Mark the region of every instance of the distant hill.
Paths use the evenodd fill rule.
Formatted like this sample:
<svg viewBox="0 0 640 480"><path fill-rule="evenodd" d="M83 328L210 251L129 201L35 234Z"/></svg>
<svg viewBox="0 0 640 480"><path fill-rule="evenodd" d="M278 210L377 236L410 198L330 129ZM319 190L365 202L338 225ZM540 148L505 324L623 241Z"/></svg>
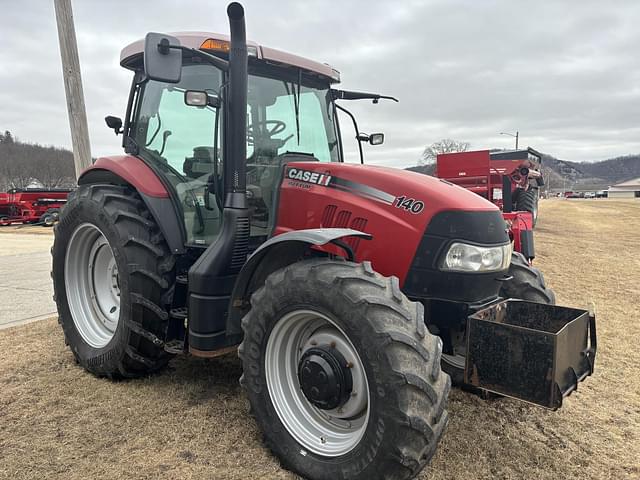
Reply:
<svg viewBox="0 0 640 480"><path fill-rule="evenodd" d="M14 138L8 130L0 134L0 191L5 191L12 188L24 188L31 187L58 188L75 186L75 172L72 152L65 149L22 142Z"/></svg>
<svg viewBox="0 0 640 480"><path fill-rule="evenodd" d="M640 154L613 158L597 162L575 162L560 160L549 155L543 155L543 164L552 169L557 173L567 175L579 184L596 183L603 183L610 185L640 177Z"/></svg>
<svg viewBox="0 0 640 480"><path fill-rule="evenodd" d="M550 188L583 189L604 189L611 185L640 177L640 154L624 156L596 162L575 162L562 160L547 154L543 154L542 165ZM434 173L436 165L430 164L405 168L408 170L430 175Z"/></svg>

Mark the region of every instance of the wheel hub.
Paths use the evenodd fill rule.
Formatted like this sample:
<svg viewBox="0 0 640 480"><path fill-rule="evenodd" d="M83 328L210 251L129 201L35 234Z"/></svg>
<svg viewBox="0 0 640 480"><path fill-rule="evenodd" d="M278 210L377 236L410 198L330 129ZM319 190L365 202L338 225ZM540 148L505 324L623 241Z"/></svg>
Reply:
<svg viewBox="0 0 640 480"><path fill-rule="evenodd" d="M331 410L343 406L350 398L353 386L353 379L346 360L340 352L330 346L321 346L308 349L300 360L298 368L298 376L301 388L308 401L318 408L324 410Z"/></svg>
<svg viewBox="0 0 640 480"><path fill-rule="evenodd" d="M304 449L323 456L336 457L351 451L363 437L369 420L369 389L364 366L356 349L346 334L330 317L314 310L302 309L288 312L277 322L268 339L265 354L265 376L271 402L286 429Z"/></svg>

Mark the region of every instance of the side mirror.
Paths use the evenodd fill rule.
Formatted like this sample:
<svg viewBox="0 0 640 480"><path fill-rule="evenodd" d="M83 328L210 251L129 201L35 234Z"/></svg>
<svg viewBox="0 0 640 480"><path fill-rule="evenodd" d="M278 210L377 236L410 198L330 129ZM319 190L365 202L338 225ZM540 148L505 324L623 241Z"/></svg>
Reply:
<svg viewBox="0 0 640 480"><path fill-rule="evenodd" d="M220 108L220 100L218 96L214 95L209 95L206 91L186 90L184 96L184 101L186 105L199 107L204 108L205 106L209 106L215 108Z"/></svg>
<svg viewBox="0 0 640 480"><path fill-rule="evenodd" d="M181 80L182 60L182 52L180 43L177 38L164 34L150 32L146 35L144 49L144 70L147 78L161 82L172 83L177 83Z"/></svg>
<svg viewBox="0 0 640 480"><path fill-rule="evenodd" d="M384 143L384 134L382 133L374 133L369 135L369 143L372 145L380 145Z"/></svg>
<svg viewBox="0 0 640 480"><path fill-rule="evenodd" d="M114 130L116 135L122 133L122 125L123 125L122 121L119 117L111 116L107 116L106 115L105 120L106 123L109 128Z"/></svg>

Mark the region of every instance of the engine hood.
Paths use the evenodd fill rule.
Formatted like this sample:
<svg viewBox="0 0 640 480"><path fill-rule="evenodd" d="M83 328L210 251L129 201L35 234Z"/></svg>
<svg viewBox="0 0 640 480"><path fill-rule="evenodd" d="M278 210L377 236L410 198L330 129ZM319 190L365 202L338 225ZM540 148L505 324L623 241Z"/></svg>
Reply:
<svg viewBox="0 0 640 480"><path fill-rule="evenodd" d="M403 281L426 229L430 222L440 213L461 211L469 214L492 217L490 228L502 230L506 238L505 225L497 207L479 196L453 184L430 176L393 168L341 163L291 162L285 166L280 190L277 223L273 235L289 231L310 228L350 228L374 235L372 241L352 241L359 260L371 260L376 270L385 275L395 275Z"/></svg>

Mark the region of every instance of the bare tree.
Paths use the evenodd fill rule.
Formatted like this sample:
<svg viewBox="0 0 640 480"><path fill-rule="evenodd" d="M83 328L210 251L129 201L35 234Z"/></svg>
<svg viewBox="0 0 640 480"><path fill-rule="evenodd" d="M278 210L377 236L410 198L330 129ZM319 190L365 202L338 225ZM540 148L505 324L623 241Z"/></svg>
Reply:
<svg viewBox="0 0 640 480"><path fill-rule="evenodd" d="M0 133L0 191L5 191L12 188L24 189L30 186L40 185L46 188L53 188L70 187L75 185L74 165L72 153L63 149L35 144L25 143L12 136L7 130L4 134Z"/></svg>
<svg viewBox="0 0 640 480"><path fill-rule="evenodd" d="M470 146L470 143L447 138L436 142L426 147L423 152L422 157L420 161L420 165L430 165L435 163L438 154L457 152L463 152L468 150Z"/></svg>

